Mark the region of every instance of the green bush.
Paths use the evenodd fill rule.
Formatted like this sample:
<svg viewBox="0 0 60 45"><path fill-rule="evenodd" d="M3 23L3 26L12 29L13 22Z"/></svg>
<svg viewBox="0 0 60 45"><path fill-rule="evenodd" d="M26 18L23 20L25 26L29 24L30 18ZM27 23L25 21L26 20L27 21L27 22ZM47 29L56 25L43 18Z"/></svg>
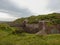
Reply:
<svg viewBox="0 0 60 45"><path fill-rule="evenodd" d="M16 30L14 28L9 26L8 24L2 23L0 25L0 30L10 33L14 30Z"/></svg>
<svg viewBox="0 0 60 45"><path fill-rule="evenodd" d="M18 28L15 27L15 30L11 33L14 34L20 34L25 32L23 28L20 27Z"/></svg>

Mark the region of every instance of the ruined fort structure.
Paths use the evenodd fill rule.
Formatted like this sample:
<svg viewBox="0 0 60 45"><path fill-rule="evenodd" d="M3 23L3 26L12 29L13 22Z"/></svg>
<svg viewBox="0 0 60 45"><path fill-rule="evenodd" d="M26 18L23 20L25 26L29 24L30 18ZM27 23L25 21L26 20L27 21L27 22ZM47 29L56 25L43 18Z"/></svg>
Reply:
<svg viewBox="0 0 60 45"><path fill-rule="evenodd" d="M60 26L60 25L55 26L57 25L54 25L49 26L45 23L52 22L50 21L46 21L42 20L44 21L39 21L38 23L34 24L35 23L31 24L28 24L28 20L24 20L23 22L23 26L25 31L30 33L43 34L49 34L60 33L59 29L60 31L60 28L58 26Z"/></svg>

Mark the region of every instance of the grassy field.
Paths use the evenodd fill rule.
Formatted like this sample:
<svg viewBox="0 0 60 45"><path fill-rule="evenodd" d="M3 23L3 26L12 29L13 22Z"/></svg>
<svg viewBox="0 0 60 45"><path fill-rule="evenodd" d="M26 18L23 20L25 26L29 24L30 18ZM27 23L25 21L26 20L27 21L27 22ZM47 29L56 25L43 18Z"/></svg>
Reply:
<svg viewBox="0 0 60 45"><path fill-rule="evenodd" d="M56 34L44 35L45 36L41 35L29 34L25 33L17 34L11 34L5 31L1 30L0 31L0 45L60 45L60 34Z"/></svg>

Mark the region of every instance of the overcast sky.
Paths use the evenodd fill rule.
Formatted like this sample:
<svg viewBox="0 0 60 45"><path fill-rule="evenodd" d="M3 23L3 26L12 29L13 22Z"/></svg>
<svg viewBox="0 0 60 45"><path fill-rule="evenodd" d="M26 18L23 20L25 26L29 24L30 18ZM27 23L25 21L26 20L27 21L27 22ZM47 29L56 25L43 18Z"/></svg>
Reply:
<svg viewBox="0 0 60 45"><path fill-rule="evenodd" d="M47 14L55 12L60 12L60 0L0 0L0 21L12 21L16 19L21 17L25 17L33 15L46 14Z"/></svg>

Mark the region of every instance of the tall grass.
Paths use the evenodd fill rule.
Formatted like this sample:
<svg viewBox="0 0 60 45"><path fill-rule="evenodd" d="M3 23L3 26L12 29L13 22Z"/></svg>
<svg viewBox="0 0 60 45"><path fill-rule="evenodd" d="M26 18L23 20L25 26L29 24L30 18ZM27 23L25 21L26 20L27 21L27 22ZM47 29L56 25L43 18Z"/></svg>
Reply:
<svg viewBox="0 0 60 45"><path fill-rule="evenodd" d="M1 31L0 32L0 45L60 45L60 34L55 35L57 34L53 35L47 35L45 36L32 34L23 33L18 35L18 34L13 35L15 34L10 34L10 36L7 32Z"/></svg>

